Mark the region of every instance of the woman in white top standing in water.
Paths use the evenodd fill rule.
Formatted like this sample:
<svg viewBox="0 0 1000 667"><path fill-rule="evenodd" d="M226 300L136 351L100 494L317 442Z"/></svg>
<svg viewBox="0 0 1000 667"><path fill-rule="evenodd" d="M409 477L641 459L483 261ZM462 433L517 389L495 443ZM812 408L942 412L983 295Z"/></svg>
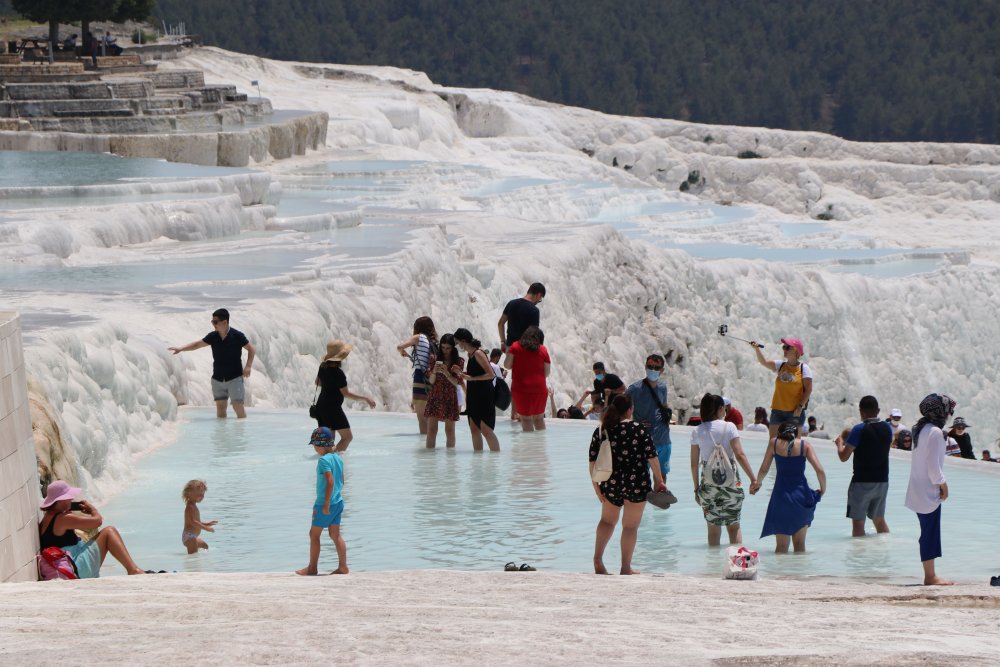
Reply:
<svg viewBox="0 0 1000 667"><path fill-rule="evenodd" d="M924 572L924 585L949 585L953 583L937 576L935 570L935 559L942 556L940 525L941 521L941 503L948 498L948 486L942 470L947 442L943 429L948 417L954 413L955 401L944 395L930 394L921 401L919 408L922 417L912 429L912 450L910 474L905 500L905 506L917 513L921 531L919 540L920 556Z"/></svg>
<svg viewBox="0 0 1000 667"><path fill-rule="evenodd" d="M735 461L744 470L752 484L756 483L756 478L742 447L735 424L725 421L724 398L707 392L700 402L700 415L703 422L692 432L691 449L691 470L696 501L702 508L707 524L709 546L720 546L722 526L726 526L730 544L741 544L742 536L739 522L745 493L736 470ZM730 461L735 475L735 483L721 485L705 480L701 470L709 460L717 444L721 445Z"/></svg>

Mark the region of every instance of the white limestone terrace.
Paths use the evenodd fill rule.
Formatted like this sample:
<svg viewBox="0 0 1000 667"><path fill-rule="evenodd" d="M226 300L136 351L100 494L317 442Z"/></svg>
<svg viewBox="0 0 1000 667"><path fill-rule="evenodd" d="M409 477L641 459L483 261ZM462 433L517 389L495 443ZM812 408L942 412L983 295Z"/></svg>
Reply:
<svg viewBox="0 0 1000 667"><path fill-rule="evenodd" d="M353 389L375 396L381 410L408 410L408 366L390 351L420 314L430 314L444 331L465 325L490 344L502 305L538 279L549 287L541 318L554 358L552 382L561 406L575 399L596 357L627 378L639 377L646 351L669 352L671 403L686 410L707 390L730 394L745 414L770 399L774 377L757 365L747 345L717 335L718 324L729 323L731 334L768 341L770 354L779 336L801 336L817 379L811 409L831 430L856 417L857 398L869 392L915 421L917 402L931 390L955 395L978 449L991 446L999 433L992 419L1000 393L990 359L1000 353L997 234L999 149L992 146L921 144L860 144L818 134L619 117L546 103L512 93L439 87L422 74L393 68L285 63L203 47L160 69L202 70L207 84L229 82L246 91L255 79L275 106L330 114L325 151L261 166L277 199L273 230L243 219L231 229L224 198L188 202L186 212L161 208L165 220L181 220L197 207L207 239L189 240L163 233L155 203L60 210L81 223L65 226L80 241L65 257L46 249L29 225L6 225L5 256L13 263L20 247L26 259L6 276L29 268L34 285L4 291L9 305L26 310L26 366L59 422L65 446L78 455L81 480L99 495L129 482L133 457L166 440L180 404L211 406L209 353L171 356L165 348L204 334L207 312L225 304L259 349L248 397L251 407L302 409L311 397L310 380L327 339L340 336L355 343L347 371ZM838 272L801 259L812 251L833 249L928 253L941 262L920 272L888 278ZM707 258L664 246L697 243L784 251L774 259ZM154 271L165 263L169 290L127 271L113 289L74 289L107 267L107 277L125 266ZM304 214L342 215L349 228L314 232ZM316 208L280 215L283 203L311 192ZM368 235L368 261L356 261L347 239ZM646 242L620 230L624 221L650 230ZM735 157L745 149L757 152L759 160Z"/></svg>
<svg viewBox="0 0 1000 667"><path fill-rule="evenodd" d="M156 63L141 63L135 54L99 60L126 62L84 73L81 62L46 65L0 65L0 149L27 151L64 150L114 153L122 156L151 157L195 164L237 166L300 155L324 143L327 117L323 114L289 113L275 114L268 99L250 97L229 83L206 84L200 70L157 71Z"/></svg>

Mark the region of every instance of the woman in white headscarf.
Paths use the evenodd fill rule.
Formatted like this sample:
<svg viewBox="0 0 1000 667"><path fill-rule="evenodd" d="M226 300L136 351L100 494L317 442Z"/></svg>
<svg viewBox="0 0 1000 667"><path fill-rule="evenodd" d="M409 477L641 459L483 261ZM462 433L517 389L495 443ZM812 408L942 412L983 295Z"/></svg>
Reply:
<svg viewBox="0 0 1000 667"><path fill-rule="evenodd" d="M941 503L948 498L948 486L942 469L947 445L947 438L943 430L948 417L954 413L956 402L947 396L939 394L930 394L921 401L919 408L922 417L912 429L913 445L909 481L904 504L917 514L921 530L919 541L920 556L924 571L924 585L950 585L954 583L935 575L935 559L942 556L940 525L941 521Z"/></svg>

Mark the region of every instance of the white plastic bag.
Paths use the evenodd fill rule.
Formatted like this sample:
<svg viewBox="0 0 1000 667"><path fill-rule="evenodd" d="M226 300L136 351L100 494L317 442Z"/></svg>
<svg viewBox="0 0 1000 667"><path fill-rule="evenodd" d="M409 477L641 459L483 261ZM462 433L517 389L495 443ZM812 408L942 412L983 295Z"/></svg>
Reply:
<svg viewBox="0 0 1000 667"><path fill-rule="evenodd" d="M731 546L727 548L726 559L723 570L723 578L731 580L756 580L759 562L758 552L749 550L743 546Z"/></svg>

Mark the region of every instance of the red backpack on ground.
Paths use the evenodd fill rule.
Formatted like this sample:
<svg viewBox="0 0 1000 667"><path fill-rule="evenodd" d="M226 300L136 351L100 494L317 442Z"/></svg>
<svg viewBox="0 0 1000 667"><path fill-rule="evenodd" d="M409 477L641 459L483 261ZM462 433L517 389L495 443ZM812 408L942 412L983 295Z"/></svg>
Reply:
<svg viewBox="0 0 1000 667"><path fill-rule="evenodd" d="M69 554L59 547L49 547L42 550L38 557L38 567L40 578L44 580L71 580L80 578L76 566Z"/></svg>

